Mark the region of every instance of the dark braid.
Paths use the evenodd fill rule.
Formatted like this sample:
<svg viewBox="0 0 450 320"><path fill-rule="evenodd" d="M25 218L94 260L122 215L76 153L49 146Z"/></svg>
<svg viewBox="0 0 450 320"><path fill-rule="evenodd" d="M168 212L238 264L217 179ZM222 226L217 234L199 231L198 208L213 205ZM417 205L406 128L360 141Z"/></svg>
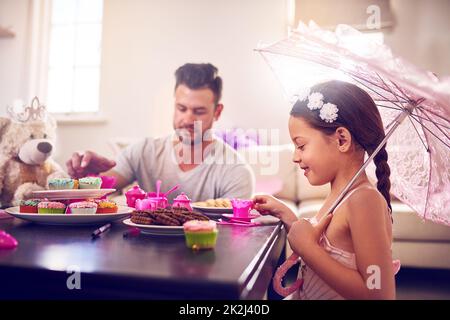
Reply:
<svg viewBox="0 0 450 320"><path fill-rule="evenodd" d="M378 153L374 158L374 162L376 166L376 171L375 171L377 178L377 188L386 200L391 213L392 213L392 208L390 200L390 189L391 185L390 180L390 168L388 162L387 163L388 158L388 154L384 146Z"/></svg>

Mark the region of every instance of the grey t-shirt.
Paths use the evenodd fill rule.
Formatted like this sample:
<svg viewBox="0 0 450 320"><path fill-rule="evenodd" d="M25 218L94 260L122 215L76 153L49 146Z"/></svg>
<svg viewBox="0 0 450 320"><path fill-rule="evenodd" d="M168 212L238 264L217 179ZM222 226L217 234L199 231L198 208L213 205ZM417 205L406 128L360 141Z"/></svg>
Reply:
<svg viewBox="0 0 450 320"><path fill-rule="evenodd" d="M250 198L254 191L255 179L250 167L240 156L236 151L222 141L217 139L207 147L203 162L193 169L185 172L179 168L175 155L176 150L173 144L173 135L159 138L148 138L129 146L118 156L114 170L130 182L137 181L141 188L148 192L155 192L157 179L162 180L161 192L165 192L174 185L180 184L180 188L168 196L170 202L176 195L185 192L192 201L202 201L215 198Z"/></svg>

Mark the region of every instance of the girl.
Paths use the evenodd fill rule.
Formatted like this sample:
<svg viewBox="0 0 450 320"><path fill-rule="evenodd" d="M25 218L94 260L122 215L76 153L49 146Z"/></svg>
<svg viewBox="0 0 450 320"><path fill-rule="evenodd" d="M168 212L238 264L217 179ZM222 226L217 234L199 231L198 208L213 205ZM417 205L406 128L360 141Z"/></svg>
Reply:
<svg viewBox="0 0 450 320"><path fill-rule="evenodd" d="M363 164L365 153L371 154L384 137L384 130L380 115L374 102L367 93L355 85L340 81L330 81L312 87L308 96L299 98L292 108L289 123L290 136L296 147L293 160L304 170L304 174L312 185L331 184L331 191L319 212L310 220L298 219L288 207L274 197L263 195L254 197L255 208L263 214L270 214L279 218L287 228L289 243L293 251L301 257L304 263L299 273L304 278L303 286L291 297L304 299L395 299L395 284L394 275L396 271L391 257L392 231L391 206L389 192L390 188L388 156L384 146L374 159L376 167L377 187L372 186L366 174L362 173L336 208L333 213L324 217L341 192Z"/></svg>

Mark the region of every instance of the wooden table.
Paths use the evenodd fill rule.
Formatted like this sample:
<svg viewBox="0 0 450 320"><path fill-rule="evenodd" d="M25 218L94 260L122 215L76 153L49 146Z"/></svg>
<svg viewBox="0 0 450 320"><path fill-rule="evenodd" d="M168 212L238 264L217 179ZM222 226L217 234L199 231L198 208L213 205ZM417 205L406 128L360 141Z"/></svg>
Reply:
<svg viewBox="0 0 450 320"><path fill-rule="evenodd" d="M132 299L260 299L264 297L271 283L272 276L280 258L283 258L286 236L285 230L282 224L252 227L228 226L219 226L219 234L215 250L195 252L186 247L183 236L177 237L142 235L124 238L123 234L128 228L119 221L113 224L110 230L93 242L90 235L97 226L75 227L39 225L13 218L0 220L0 230L4 230L19 240L19 246L13 250L0 250L0 298L52 298L75 299L81 298ZM73 288L79 279L80 289ZM68 289L67 282L72 283L72 289ZM74 274L75 270L80 270L80 274Z"/></svg>

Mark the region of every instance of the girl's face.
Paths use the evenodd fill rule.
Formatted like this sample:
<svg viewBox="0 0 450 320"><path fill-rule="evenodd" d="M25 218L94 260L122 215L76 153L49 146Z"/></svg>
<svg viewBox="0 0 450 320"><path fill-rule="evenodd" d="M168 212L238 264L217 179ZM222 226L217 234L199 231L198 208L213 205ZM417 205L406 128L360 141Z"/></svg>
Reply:
<svg viewBox="0 0 450 320"><path fill-rule="evenodd" d="M311 185L323 185L333 180L336 175L339 161L341 155L338 149L338 143L332 136L328 136L318 130L311 127L304 119L291 116L289 120L289 129L291 138L295 146L293 161L299 164L300 168L304 170L304 173Z"/></svg>

